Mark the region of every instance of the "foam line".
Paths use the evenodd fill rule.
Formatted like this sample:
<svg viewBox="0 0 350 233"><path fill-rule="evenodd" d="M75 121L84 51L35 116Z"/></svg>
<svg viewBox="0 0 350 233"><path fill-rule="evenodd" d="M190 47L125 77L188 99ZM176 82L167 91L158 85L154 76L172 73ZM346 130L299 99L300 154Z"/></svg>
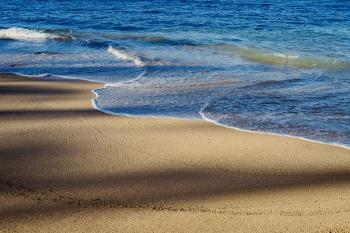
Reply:
<svg viewBox="0 0 350 233"><path fill-rule="evenodd" d="M249 130L231 126L228 126L211 119L206 117L203 111L207 106L207 104L203 106L199 112L199 113L204 120L208 122L212 123L219 126L244 132L261 134L265 135L280 136L292 138L300 139L302 140L320 144L329 145L339 147L350 150L350 146L338 143L329 143L311 139L302 137L300 136L296 136L285 134L281 134L269 132L265 132L259 131Z"/></svg>

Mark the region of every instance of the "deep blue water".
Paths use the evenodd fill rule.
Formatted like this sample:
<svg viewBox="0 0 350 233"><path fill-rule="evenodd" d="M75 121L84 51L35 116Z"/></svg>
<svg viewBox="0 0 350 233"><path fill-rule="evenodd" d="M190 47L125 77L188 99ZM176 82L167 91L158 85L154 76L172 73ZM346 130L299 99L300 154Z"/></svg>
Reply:
<svg viewBox="0 0 350 233"><path fill-rule="evenodd" d="M0 72L12 72L34 76L52 77L57 76L93 80L107 83L106 87L95 91L99 96L94 100L99 109L117 114L195 118L202 118L228 126L257 131L293 135L330 143L350 145L350 0L292 0L287 2L278 0L181 0L127 0L87 0L1 0L0 5Z"/></svg>

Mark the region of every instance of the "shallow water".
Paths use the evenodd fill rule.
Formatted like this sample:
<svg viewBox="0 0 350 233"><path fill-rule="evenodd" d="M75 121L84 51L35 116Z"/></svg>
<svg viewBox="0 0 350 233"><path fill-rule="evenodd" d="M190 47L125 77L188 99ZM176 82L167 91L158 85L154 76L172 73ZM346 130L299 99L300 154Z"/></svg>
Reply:
<svg viewBox="0 0 350 233"><path fill-rule="evenodd" d="M292 135L330 143L350 145L350 2L345 0L325 0L317 1L295 0L287 3L275 0L264 1L260 0L172 1L159 0L105 1L96 0L86 1L45 1L3 0L0 4L0 72L12 72L30 75L67 77L99 81L107 84L105 88L97 90L98 98L94 101L99 109L113 113L141 116L160 116L194 118L202 118L228 126L257 131Z"/></svg>

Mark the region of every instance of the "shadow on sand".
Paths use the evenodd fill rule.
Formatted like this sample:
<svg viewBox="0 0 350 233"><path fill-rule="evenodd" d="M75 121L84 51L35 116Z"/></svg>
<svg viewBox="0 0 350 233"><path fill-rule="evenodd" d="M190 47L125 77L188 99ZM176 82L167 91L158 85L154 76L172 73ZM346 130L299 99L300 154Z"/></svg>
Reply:
<svg viewBox="0 0 350 233"><path fill-rule="evenodd" d="M94 174L82 176L78 175L67 178L52 178L55 170L64 169L56 162L60 159L71 159L74 163L74 151L78 148L73 148L67 144L57 142L54 138L44 143L36 139L35 135L38 135L41 131L34 129L30 132L8 132L4 136L13 143L0 143L0 165L2 170L0 174L6 172L6 177L15 177L19 174L29 174L33 171L46 170L51 167L52 173L50 178L46 178L47 173L41 178L21 177L17 179L0 179L0 194L8 194L27 198L38 203L38 205L23 207L0 208L0 218L25 218L29 215L37 214L42 215L54 214L69 210L73 211L79 208L142 208L174 211L178 210L165 203L180 203L218 197L239 195L244 193L249 194L275 190L281 190L329 184L350 185L350 170L334 170L316 173L302 173L291 175L267 175L238 171L224 170L213 167L199 167L165 168L127 172L116 171L112 174ZM70 118L83 114L89 118L103 115L93 110L20 110L0 111L0 123L6 124L3 120L11 118L32 119L42 120L41 116L45 115L45 119ZM4 94L13 93L31 94L36 92L49 93L53 90L23 89L8 90L0 89L0 93ZM27 139L16 145L16 137L22 133ZM54 158L42 158L51 153ZM66 93L62 91L54 90L57 93ZM61 135L65 135L64 129L62 129ZM84 194L91 193L90 197Z"/></svg>

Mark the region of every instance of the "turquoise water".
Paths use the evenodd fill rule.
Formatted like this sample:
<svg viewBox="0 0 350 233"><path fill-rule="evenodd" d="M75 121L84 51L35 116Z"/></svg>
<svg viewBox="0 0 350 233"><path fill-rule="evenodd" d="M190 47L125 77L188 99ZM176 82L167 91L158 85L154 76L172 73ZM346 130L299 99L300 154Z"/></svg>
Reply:
<svg viewBox="0 0 350 233"><path fill-rule="evenodd" d="M56 76L92 80L106 83L106 87L95 91L98 96L95 100L96 107L105 112L128 115L191 118L203 119L223 125L248 130L291 135L331 143L350 146L350 0L294 0L286 2L274 0L257 0L253 1L223 0L210 1L198 0L189 1L161 0L104 1L100 0L78 1L3 0L0 4L0 72L9 72L50 78Z"/></svg>

